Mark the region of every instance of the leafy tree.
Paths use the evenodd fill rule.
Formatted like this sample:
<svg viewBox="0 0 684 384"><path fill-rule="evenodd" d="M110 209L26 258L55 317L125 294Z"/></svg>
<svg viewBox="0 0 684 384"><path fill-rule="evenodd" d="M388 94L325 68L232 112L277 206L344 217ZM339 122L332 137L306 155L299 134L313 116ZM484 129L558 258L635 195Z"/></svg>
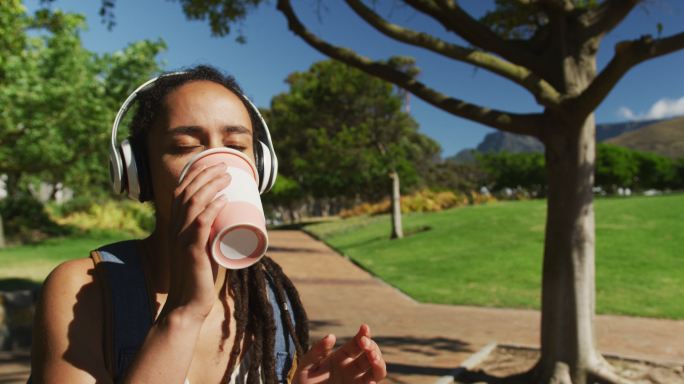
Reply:
<svg viewBox="0 0 684 384"><path fill-rule="evenodd" d="M69 187L79 195L101 195L110 190L107 170L109 129L118 107L132 87L159 69L156 56L165 46L163 42L142 41L133 43L118 53L98 56L82 47L79 32L86 25L81 15L41 10L30 16L19 0L0 1L0 128L0 174L4 179L9 201L3 202L3 207L15 207L3 210L6 233L10 236L26 233L27 225L49 234L54 230L43 220L24 220L35 216L32 211L21 212L20 207L31 207L29 185L52 184L54 193L58 186Z"/></svg>
<svg viewBox="0 0 684 384"><path fill-rule="evenodd" d="M423 48L446 58L470 64L501 76L528 91L544 110L538 113L516 113L484 107L441 92L418 80L410 59L397 57L384 60L372 60L348 48L335 45L316 35L303 24L289 0L277 0L277 7L287 20L290 30L319 52L403 88L432 105L445 111L504 131L536 137L544 143L548 186L548 208L544 253L542 289L541 359L530 373L538 381L573 382L579 384L594 380L612 382L621 381L597 351L593 323L595 303L594 274L595 243L593 198L592 194L596 150L594 110L627 71L643 62L684 48L684 32L666 36L643 36L617 43L612 57L599 71L596 59L602 39L622 21L641 1L630 0L497 0L495 8L479 21L462 8L456 0L406 0L402 3L437 22L452 34L461 38L466 44L443 39L390 22L361 0L345 0L358 16L381 33L399 42ZM229 31L228 26L240 21L255 7L266 2L262 0L179 0L187 15L191 19L208 19L214 33L221 35ZM111 10L114 0L105 0L102 7Z"/></svg>
<svg viewBox="0 0 684 384"><path fill-rule="evenodd" d="M0 48L0 104L4 106L0 118L0 174L6 175L8 195L14 196L26 191L27 184L31 181L47 182L54 185L61 184L82 193L107 190L108 177L107 168L109 127L118 107L128 92L140 81L159 69L156 56L165 46L163 42L144 41L133 43L120 52L98 56L82 47L79 32L85 25L83 16L68 13L40 11L33 15L28 15L20 2L15 0L0 4L0 25L3 44Z"/></svg>
<svg viewBox="0 0 684 384"><path fill-rule="evenodd" d="M512 153L502 152L500 153L491 153L478 156L478 160L489 173L494 181L493 189L498 190L507 187L514 188L519 186L529 191L533 191L538 194L543 192L546 181L544 169L544 158L542 154L536 153Z"/></svg>
<svg viewBox="0 0 684 384"><path fill-rule="evenodd" d="M596 185L602 186L606 189L611 191L618 187L625 187L634 188L638 170L638 164L635 152L625 148L607 144L599 144L597 152L596 181Z"/></svg>
<svg viewBox="0 0 684 384"><path fill-rule="evenodd" d="M643 152L635 152L638 164L637 185L640 189L657 189L661 190L670 188L675 186L677 178L677 170L673 160L656 154Z"/></svg>
<svg viewBox="0 0 684 384"><path fill-rule="evenodd" d="M266 208L274 209L276 207L283 207L288 210L290 222L294 222L297 218L296 209L297 205L304 199L304 194L297 181L281 173L279 173L277 181L269 193L263 197Z"/></svg>
<svg viewBox="0 0 684 384"><path fill-rule="evenodd" d="M392 182L393 198L398 199L400 176L408 186L419 183L420 177L416 170L416 165L425 167L439 152L439 147L434 141L419 133L417 124L410 116L401 111L402 99L387 82L369 76L358 70L333 61L316 62L307 72L293 74L288 77L289 91L273 98L268 114L274 140L278 143L279 163L283 173L294 176L303 190L318 198L327 198L345 196L358 196L371 200L388 194L389 187L386 181L389 175ZM395 226L394 236L401 237L401 225L394 220Z"/></svg>
<svg viewBox="0 0 684 384"><path fill-rule="evenodd" d="M675 166L677 174L677 178L676 182L675 187L676 188L684 189L684 157L682 157L675 161Z"/></svg>

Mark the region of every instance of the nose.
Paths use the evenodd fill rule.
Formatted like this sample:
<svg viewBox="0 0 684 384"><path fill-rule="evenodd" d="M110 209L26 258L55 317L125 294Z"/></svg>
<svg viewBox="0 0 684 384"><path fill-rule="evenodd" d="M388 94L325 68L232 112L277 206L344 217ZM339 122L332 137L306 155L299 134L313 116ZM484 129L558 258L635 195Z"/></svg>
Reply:
<svg viewBox="0 0 684 384"><path fill-rule="evenodd" d="M206 149L209 149L220 148L224 146L223 141L222 135L212 134L209 138Z"/></svg>

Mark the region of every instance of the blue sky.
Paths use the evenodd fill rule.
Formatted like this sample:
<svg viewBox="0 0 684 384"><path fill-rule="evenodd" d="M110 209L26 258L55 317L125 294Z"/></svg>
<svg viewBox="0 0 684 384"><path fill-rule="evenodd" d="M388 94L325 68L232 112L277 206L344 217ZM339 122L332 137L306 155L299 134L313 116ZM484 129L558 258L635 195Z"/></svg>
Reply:
<svg viewBox="0 0 684 384"><path fill-rule="evenodd" d="M237 44L233 35L221 38L212 37L207 22L186 20L178 3L165 0L118 0L115 9L117 25L110 31L102 23L98 14L100 1L56 0L52 7L86 15L90 28L82 34L85 47L96 52L114 52L137 40L163 38L169 47L161 58L169 70L202 63L209 63L235 76L246 92L258 106L268 106L273 96L288 89L283 80L293 71L304 71L313 63L325 58L290 32L282 15L274 9L276 1L272 0L249 15L242 28L247 44ZM445 59L420 49L404 46L384 37L358 19L342 1L295 0L299 15L312 31L336 44L350 47L371 58L381 59L396 55L414 56L421 70L420 80L445 93L489 107L518 112L532 112L541 110L530 95L512 83L481 70ZM678 52L642 64L628 73L595 112L598 123L684 114L684 52ZM644 34L656 34L657 22L664 24L663 36L680 32L684 23L684 2L677 0L648 0L645 6L637 7L621 25L604 39L599 56L599 70L609 60L616 42L636 38ZM444 156L452 155L462 149L476 146L491 129L439 110L411 96L411 113L420 125L421 131L438 141L442 147ZM459 42L436 23L405 7L390 6L379 9L381 14L400 24ZM462 4L474 15L481 15L493 1L463 0ZM28 10L35 10L39 0L25 0ZM323 8L317 10L317 4L324 4Z"/></svg>

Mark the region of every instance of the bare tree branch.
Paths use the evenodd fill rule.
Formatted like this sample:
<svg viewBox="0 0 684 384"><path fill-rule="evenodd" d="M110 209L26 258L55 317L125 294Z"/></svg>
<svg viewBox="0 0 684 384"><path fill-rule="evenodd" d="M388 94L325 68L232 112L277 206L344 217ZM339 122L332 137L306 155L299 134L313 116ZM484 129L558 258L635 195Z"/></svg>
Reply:
<svg viewBox="0 0 684 384"><path fill-rule="evenodd" d="M405 2L417 10L433 18L442 24L446 29L455 33L472 45L494 53L513 63L525 67L536 73L541 65L536 57L522 41L505 40L489 28L472 17L453 1L441 0L439 7L434 1L426 0L405 0Z"/></svg>
<svg viewBox="0 0 684 384"><path fill-rule="evenodd" d="M544 6L549 9L551 9L562 12L568 13L572 12L576 9L575 4L573 0L539 0L538 3Z"/></svg>
<svg viewBox="0 0 684 384"><path fill-rule="evenodd" d="M671 53L684 48L684 31L671 36L659 39L654 39L650 36L644 36L637 40L619 42L615 47L615 54L609 63L584 91L572 103L573 110L581 116L585 116L592 112L608 94L627 71L641 62Z"/></svg>
<svg viewBox="0 0 684 384"><path fill-rule="evenodd" d="M428 34L411 30L389 22L381 17L359 0L346 0L350 7L369 24L382 33L394 39L405 43L424 48L447 57L474 65L490 71L514 82L522 86L532 93L540 104L546 107L553 108L557 107L560 102L560 96L557 90L547 82L536 75L526 68L513 64L498 57L482 51L463 47L437 38Z"/></svg>
<svg viewBox="0 0 684 384"><path fill-rule="evenodd" d="M289 29L313 47L325 55L357 68L365 72L401 87L411 92L425 101L449 113L509 132L539 137L543 120L542 114L516 114L487 108L445 95L427 86L413 77L386 63L374 61L366 57L359 55L350 49L333 45L321 39L309 31L300 21L292 8L289 0L278 0L277 5L278 10L284 14L288 22Z"/></svg>
<svg viewBox="0 0 684 384"><path fill-rule="evenodd" d="M608 32L617 26L631 11L641 0L606 0L597 7L589 9L579 17L580 23L588 27L588 36L597 36Z"/></svg>

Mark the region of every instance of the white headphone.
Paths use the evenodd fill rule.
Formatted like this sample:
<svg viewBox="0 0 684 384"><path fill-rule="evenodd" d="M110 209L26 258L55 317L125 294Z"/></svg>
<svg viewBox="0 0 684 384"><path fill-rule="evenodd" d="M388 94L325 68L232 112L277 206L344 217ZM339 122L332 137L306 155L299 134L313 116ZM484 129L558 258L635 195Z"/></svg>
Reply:
<svg viewBox="0 0 684 384"><path fill-rule="evenodd" d="M153 87L156 81L162 78L186 74L187 72L181 71L165 74L148 80L133 91L126 99L120 108L113 122L110 146L110 177L114 191L118 193L125 193L134 200L143 201L151 200L152 194L151 181L147 172L146 153L142 145L134 143L132 137L125 139L121 144L117 144L117 131L123 117L135 100L138 94ZM271 189L276 180L277 175L278 163L267 125L259 111L246 96L232 89L243 101L252 115L256 116L264 132L265 143L259 140L255 153L256 166L259 178L258 183L260 194L267 192ZM253 127L255 137L258 127Z"/></svg>

